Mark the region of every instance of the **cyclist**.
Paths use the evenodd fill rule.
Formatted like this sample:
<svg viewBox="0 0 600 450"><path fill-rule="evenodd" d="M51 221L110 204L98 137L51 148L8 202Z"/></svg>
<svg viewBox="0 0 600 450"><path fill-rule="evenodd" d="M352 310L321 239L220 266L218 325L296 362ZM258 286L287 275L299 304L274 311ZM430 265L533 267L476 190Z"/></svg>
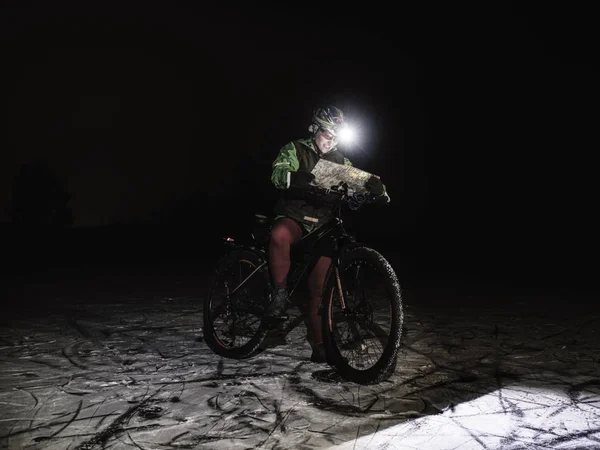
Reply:
<svg viewBox="0 0 600 450"><path fill-rule="evenodd" d="M274 209L275 219L271 232L268 250L268 262L273 284L272 301L266 313L266 318L273 323L287 319L286 312L289 303L287 287L287 277L291 266L290 255L291 246L299 242L303 235L323 225L333 217L334 205L312 195L306 191L314 177L311 172L320 158L339 164L352 165L350 161L338 151L337 144L340 133L345 126L343 112L334 105L315 109L309 129L309 137L291 141L284 145L273 162L271 180L275 187L280 190L280 197ZM326 275L332 261L333 247L325 244L313 249L320 256L308 277L309 302L305 317L305 322L307 329L307 339L312 349L311 362L326 362L318 313L320 299ZM389 202L389 197L384 186L378 177L373 176L364 184L373 195L382 196Z"/></svg>

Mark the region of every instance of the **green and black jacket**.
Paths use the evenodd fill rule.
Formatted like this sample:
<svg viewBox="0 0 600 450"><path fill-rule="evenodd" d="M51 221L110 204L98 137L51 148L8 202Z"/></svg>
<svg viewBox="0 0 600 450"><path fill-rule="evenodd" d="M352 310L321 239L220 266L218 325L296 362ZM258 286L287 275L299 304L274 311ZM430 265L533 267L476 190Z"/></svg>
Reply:
<svg viewBox="0 0 600 450"><path fill-rule="evenodd" d="M281 196L275 207L274 214L289 217L309 226L321 226L332 218L333 212L332 206L304 196L293 190L287 190L290 186L290 171L302 171L311 172L318 160L322 158L332 162L352 166L351 162L346 158L335 148L324 154L319 153L312 139L306 138L288 142L281 150L272 164L272 171L271 180L276 188L281 189Z"/></svg>

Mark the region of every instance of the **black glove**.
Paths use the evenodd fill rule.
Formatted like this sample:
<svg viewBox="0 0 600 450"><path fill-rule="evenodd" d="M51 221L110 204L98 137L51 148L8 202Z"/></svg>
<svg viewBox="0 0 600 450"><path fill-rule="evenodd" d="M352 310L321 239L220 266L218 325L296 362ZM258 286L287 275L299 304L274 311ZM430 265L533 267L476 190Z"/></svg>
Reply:
<svg viewBox="0 0 600 450"><path fill-rule="evenodd" d="M371 176L367 182L365 184L365 188L369 190L373 195L377 196L381 196L384 192L384 187L380 179L375 176Z"/></svg>
<svg viewBox="0 0 600 450"><path fill-rule="evenodd" d="M305 188L309 187L311 181L315 179L315 175L309 172L301 171L291 171L290 174L290 187L296 187Z"/></svg>

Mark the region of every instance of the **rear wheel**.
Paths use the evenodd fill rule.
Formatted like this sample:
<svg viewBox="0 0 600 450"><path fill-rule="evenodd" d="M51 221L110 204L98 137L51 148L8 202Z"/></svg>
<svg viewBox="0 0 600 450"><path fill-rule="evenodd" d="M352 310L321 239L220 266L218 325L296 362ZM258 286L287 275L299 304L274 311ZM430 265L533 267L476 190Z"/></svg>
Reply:
<svg viewBox="0 0 600 450"><path fill-rule="evenodd" d="M365 247L357 247L342 253L339 266L333 265L328 275L323 292L323 334L329 363L334 366L343 378L361 384L374 384L389 378L396 368L397 355L400 346L403 317L401 290L396 274L387 260L375 250Z"/></svg>
<svg viewBox="0 0 600 450"><path fill-rule="evenodd" d="M216 353L227 358L240 359L251 357L261 351L260 346L268 332L262 324L262 318L269 299L270 285L267 266L263 258L253 251L244 249L236 249L223 257L219 262L214 275L214 280L209 296L204 304L204 338L208 346Z"/></svg>

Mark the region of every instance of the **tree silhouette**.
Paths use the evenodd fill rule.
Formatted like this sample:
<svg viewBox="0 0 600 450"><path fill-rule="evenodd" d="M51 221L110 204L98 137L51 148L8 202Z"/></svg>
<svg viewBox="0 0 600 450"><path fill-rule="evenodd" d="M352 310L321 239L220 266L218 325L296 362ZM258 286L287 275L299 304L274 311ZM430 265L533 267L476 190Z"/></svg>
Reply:
<svg viewBox="0 0 600 450"><path fill-rule="evenodd" d="M47 162L42 160L35 160L22 165L19 172L14 180L12 201L10 211L13 223L20 226L31 227L72 227L73 217L69 203L71 196L68 192L64 183L51 170Z"/></svg>

